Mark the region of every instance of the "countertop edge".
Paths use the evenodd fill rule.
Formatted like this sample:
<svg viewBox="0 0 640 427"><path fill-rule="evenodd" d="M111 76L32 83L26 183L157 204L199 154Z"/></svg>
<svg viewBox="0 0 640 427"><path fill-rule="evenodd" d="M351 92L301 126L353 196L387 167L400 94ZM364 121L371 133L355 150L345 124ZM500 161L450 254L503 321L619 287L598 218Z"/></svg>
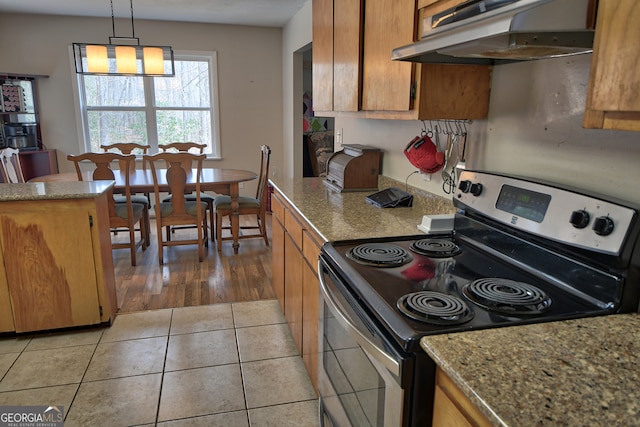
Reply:
<svg viewBox="0 0 640 427"><path fill-rule="evenodd" d="M73 182L44 182L22 183L7 183L0 185L0 202L32 201L45 200L78 199L96 198L114 187L116 181L77 181Z"/></svg>
<svg viewBox="0 0 640 427"><path fill-rule="evenodd" d="M462 392L494 426L513 427L524 425L549 426L566 426L581 425L593 427L607 427L613 425L640 425L640 335L632 333L640 329L640 313L621 313L444 334L424 336L420 342L422 348L459 388Z"/></svg>

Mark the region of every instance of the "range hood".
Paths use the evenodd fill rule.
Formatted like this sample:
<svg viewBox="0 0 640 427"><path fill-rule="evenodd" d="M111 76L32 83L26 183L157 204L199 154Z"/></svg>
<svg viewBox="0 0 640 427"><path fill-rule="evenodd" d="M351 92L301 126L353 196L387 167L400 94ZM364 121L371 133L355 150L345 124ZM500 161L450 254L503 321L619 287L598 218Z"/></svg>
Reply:
<svg viewBox="0 0 640 427"><path fill-rule="evenodd" d="M397 48L392 51L392 60L428 63L459 63L496 64L588 53L592 52L594 33L592 22L595 15L593 11L595 4L594 0L472 0L433 16L425 16L422 21L421 40L412 44Z"/></svg>

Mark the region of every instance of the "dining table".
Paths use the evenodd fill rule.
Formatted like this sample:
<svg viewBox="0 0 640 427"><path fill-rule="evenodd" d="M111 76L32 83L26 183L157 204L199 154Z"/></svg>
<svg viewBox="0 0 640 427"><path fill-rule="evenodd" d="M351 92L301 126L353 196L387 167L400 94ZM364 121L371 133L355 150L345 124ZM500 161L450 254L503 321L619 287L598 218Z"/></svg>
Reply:
<svg viewBox="0 0 640 427"><path fill-rule="evenodd" d="M239 169L202 167L200 178L200 190L231 196L231 214L230 219L234 253L238 254L239 244L239 209L238 198L241 183L257 179L258 175L255 172ZM137 169L129 172L129 185L132 193L153 193L155 188L151 169ZM60 173L40 176L32 178L29 182L69 182L78 181L77 173ZM115 186L114 184L114 193L124 193L125 189L126 175L125 171L114 169ZM163 192L169 192L169 186L166 180L166 169L157 169L158 179L158 191ZM187 173L187 180L186 191L195 191L197 169L192 169L191 173ZM91 181L91 171L83 172L83 180Z"/></svg>

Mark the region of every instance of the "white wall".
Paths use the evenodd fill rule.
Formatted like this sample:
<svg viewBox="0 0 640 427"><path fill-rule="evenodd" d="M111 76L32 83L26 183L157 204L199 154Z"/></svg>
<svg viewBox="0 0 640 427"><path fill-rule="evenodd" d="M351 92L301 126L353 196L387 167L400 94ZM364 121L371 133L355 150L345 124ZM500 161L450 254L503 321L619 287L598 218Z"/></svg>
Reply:
<svg viewBox="0 0 640 427"><path fill-rule="evenodd" d="M283 29L283 70L284 100L283 108L284 112L284 135L282 147L282 154L283 162L281 171L271 169L272 177L279 173L286 177L302 177L302 132L303 114L302 109L303 89L303 56L301 52L312 40L312 9L311 0L309 0Z"/></svg>
<svg viewBox="0 0 640 427"><path fill-rule="evenodd" d="M577 56L505 65L494 68L492 93L489 116L483 138L472 145L467 166L478 169L528 176L572 186L594 192L640 203L640 191L636 185L640 180L640 132L583 129L582 125L591 57L587 54Z"/></svg>
<svg viewBox="0 0 640 427"><path fill-rule="evenodd" d="M170 45L176 50L206 50L218 52L220 124L223 160L207 162L223 167L259 170L259 146L266 143L274 148L274 164L278 169L281 159L279 155L283 137L282 29L274 28L135 20L135 30L142 44L157 45ZM58 149L58 160L61 171L72 171L72 165L66 159L67 155L79 152L73 97L71 86L75 73L70 67L67 47L73 42L89 42L106 43L112 32L110 18L86 18L62 16L1 14L0 21L0 68L0 72L49 75L48 79L39 80L39 88L43 141L47 148ZM116 21L116 35L130 36L130 20ZM251 183L245 187L244 193L255 194L255 184Z"/></svg>
<svg viewBox="0 0 640 427"><path fill-rule="evenodd" d="M636 188L640 178L640 132L591 130L582 128L582 123L591 55L578 56L495 66L492 78L492 91L488 120L475 121L470 125L467 145L466 168L535 178L571 186L640 204L640 191ZM416 169L403 156L403 149L412 137L420 133L423 124L417 120L407 122L348 119L337 117L336 128L344 128L344 143L369 144L383 149L383 175L403 181ZM411 175L409 184L443 196L440 171L432 176L431 182L425 182L422 175Z"/></svg>

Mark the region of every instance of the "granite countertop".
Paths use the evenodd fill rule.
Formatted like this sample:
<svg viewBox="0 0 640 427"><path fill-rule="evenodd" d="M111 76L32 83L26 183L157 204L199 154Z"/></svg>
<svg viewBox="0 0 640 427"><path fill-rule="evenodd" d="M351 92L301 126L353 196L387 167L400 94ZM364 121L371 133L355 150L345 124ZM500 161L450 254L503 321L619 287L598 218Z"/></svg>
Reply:
<svg viewBox="0 0 640 427"><path fill-rule="evenodd" d="M107 191L114 186L115 181L85 181L81 182L75 181L73 182L49 182L17 183L13 184L9 183L0 184L0 202L17 201L51 200L60 199L72 199L95 198Z"/></svg>
<svg viewBox="0 0 640 427"><path fill-rule="evenodd" d="M429 355L487 417L495 426L589 426L640 426L640 334L640 314L633 313L537 324L423 337L420 344Z"/></svg>
<svg viewBox="0 0 640 427"><path fill-rule="evenodd" d="M406 190L414 196L412 207L378 208L366 202L365 198L376 191L352 191L339 193L326 187L322 182L322 178L299 178L297 179L270 179L271 183L287 200L315 229L326 241L331 241L366 238L413 235L422 233L417 227L425 214L451 214L456 211L452 200L421 191L410 186ZM404 184L380 175L378 186L380 190L390 187L406 188Z"/></svg>

